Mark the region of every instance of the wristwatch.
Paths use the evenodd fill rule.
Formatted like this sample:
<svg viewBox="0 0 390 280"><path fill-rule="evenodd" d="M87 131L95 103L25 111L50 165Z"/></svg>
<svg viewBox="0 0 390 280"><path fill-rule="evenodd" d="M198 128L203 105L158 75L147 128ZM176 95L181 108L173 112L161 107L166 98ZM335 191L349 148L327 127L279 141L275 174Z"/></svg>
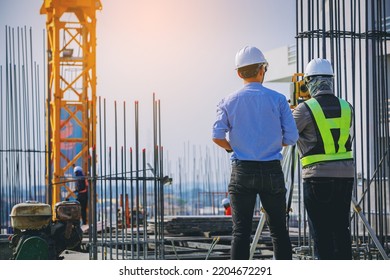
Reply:
<svg viewBox="0 0 390 280"><path fill-rule="evenodd" d="M230 153L234 151L231 149L225 149L227 153Z"/></svg>

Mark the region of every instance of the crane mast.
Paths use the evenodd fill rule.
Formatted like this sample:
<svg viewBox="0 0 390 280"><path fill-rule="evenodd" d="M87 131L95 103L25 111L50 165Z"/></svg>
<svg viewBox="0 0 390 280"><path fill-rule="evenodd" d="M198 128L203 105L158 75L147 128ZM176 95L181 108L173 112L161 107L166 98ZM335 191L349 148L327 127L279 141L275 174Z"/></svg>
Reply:
<svg viewBox="0 0 390 280"><path fill-rule="evenodd" d="M83 168L84 173L88 176L89 172L91 150L96 144L96 18L96 10L101 10L102 6L99 0L45 0L40 10L40 14L46 14L47 45L48 81L48 87L46 111L47 120L46 139L48 154L46 162L47 203L52 205L53 210L56 203L71 196L75 197L72 187L73 166L77 165Z"/></svg>

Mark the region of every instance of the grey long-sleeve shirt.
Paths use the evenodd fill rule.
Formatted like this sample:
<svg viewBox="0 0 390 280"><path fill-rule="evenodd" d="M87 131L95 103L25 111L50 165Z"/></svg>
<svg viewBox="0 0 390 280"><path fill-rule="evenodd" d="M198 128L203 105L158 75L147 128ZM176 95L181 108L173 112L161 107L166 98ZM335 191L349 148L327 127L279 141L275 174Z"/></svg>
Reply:
<svg viewBox="0 0 390 280"><path fill-rule="evenodd" d="M302 103L295 108L293 112L293 116L295 120L299 134L297 145L300 156L304 154L315 146L317 139L314 121L306 105ZM323 162L308 166L302 169L302 178L306 179L313 177L328 177L349 178L354 177L354 161L348 160L343 160L341 161L337 161ZM319 91L316 96L334 93L330 91Z"/></svg>

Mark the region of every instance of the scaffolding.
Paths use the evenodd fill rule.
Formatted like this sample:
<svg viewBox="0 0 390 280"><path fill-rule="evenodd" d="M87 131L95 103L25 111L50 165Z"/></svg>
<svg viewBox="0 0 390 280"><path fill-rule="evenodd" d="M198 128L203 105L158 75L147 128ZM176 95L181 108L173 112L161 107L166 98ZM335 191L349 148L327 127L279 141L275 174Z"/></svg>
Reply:
<svg viewBox="0 0 390 280"><path fill-rule="evenodd" d="M61 200L61 192L66 190L69 196L75 196L66 177L72 176L74 167L78 165L88 174L90 167L91 149L96 146L96 14L96 10L102 10L100 1L81 0L69 2L50 0L45 0L39 13L46 14L48 79L47 120L46 131L48 156L46 165L47 193L47 200L54 212L54 205ZM95 186L90 185L90 190Z"/></svg>

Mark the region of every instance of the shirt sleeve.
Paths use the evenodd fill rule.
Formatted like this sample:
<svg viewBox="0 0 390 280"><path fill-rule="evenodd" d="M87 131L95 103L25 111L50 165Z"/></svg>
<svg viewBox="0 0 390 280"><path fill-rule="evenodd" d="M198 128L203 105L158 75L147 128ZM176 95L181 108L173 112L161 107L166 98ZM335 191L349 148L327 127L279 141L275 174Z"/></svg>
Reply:
<svg viewBox="0 0 390 280"><path fill-rule="evenodd" d="M349 103L351 110L351 118L350 131L351 141L354 141L355 133L354 128L355 130L355 116L354 107Z"/></svg>
<svg viewBox="0 0 390 280"><path fill-rule="evenodd" d="M283 137L283 144L290 145L294 145L297 141L299 137L299 136L296 124L293 117L290 107L287 101L282 99L281 104L281 121Z"/></svg>
<svg viewBox="0 0 390 280"><path fill-rule="evenodd" d="M298 132L300 133L305 129L309 122L312 122L311 117L309 112L303 102L294 109L293 116L294 119L297 127Z"/></svg>
<svg viewBox="0 0 390 280"><path fill-rule="evenodd" d="M226 111L223 105L223 101L222 101L217 105L216 114L216 119L213 126L212 133L212 138L219 139L224 139L226 138L226 134L229 130L228 119Z"/></svg>

